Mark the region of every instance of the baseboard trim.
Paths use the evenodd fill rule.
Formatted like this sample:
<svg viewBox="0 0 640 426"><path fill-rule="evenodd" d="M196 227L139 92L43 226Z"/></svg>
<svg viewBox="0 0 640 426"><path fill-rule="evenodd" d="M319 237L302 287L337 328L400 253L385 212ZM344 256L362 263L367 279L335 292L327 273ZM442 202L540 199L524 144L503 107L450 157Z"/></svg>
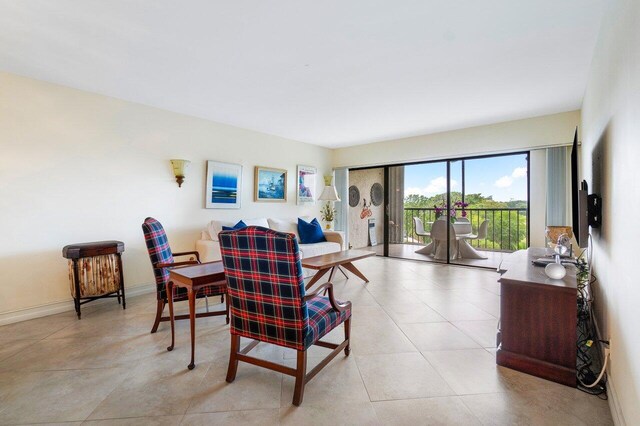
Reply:
<svg viewBox="0 0 640 426"><path fill-rule="evenodd" d="M55 302L27 308L3 313L0 313L0 326L61 313L75 310L73 300L66 300L59 302ZM146 285L137 286L130 288L126 288L126 297L133 297L144 294L153 293L155 290L155 284L144 284ZM113 303L113 299L100 299L83 306L89 307L92 306L98 306L109 302Z"/></svg>
<svg viewBox="0 0 640 426"><path fill-rule="evenodd" d="M613 378L610 371L610 362L607 371L607 380L606 384L608 403L614 424L617 426L626 426L626 422L624 418L617 393L615 389ZM596 336L599 342L598 347L600 352L601 359L604 359L604 355L603 344L599 341L603 339L598 322L592 307L591 313L596 331Z"/></svg>
<svg viewBox="0 0 640 426"><path fill-rule="evenodd" d="M608 372L608 378L606 386L607 390L608 402L614 424L614 425L619 426L626 426L626 424L615 388L613 379L610 373Z"/></svg>

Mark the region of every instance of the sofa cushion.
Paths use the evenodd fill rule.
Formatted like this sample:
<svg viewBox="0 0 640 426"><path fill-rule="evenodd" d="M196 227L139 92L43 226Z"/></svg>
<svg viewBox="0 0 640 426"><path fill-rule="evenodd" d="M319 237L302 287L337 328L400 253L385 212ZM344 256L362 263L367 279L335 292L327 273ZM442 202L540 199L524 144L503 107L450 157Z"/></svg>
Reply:
<svg viewBox="0 0 640 426"><path fill-rule="evenodd" d="M308 222L303 219L299 218L298 221L298 232L300 236L300 244L310 244L322 242L326 241L322 228L322 227L315 217L311 222Z"/></svg>
<svg viewBox="0 0 640 426"><path fill-rule="evenodd" d="M280 232L293 233L300 241L300 237L298 231L298 227L297 220L289 219L277 219L269 218L268 220L269 228Z"/></svg>
<svg viewBox="0 0 640 426"><path fill-rule="evenodd" d="M207 226L208 233L212 241L219 241L218 234L223 230L222 226L234 227L235 222L215 220L212 220ZM256 218L254 219L243 219L242 221L248 226L259 226L267 228L270 226L266 218Z"/></svg>
<svg viewBox="0 0 640 426"><path fill-rule="evenodd" d="M242 229L247 227L247 226L244 221L241 220L233 226L232 227L224 226L223 224L222 229L224 231L230 231Z"/></svg>
<svg viewBox="0 0 640 426"><path fill-rule="evenodd" d="M301 258L307 258L315 256L337 252L341 251L341 246L339 243L331 242L320 242L322 243L306 244L299 244L299 249L301 253Z"/></svg>

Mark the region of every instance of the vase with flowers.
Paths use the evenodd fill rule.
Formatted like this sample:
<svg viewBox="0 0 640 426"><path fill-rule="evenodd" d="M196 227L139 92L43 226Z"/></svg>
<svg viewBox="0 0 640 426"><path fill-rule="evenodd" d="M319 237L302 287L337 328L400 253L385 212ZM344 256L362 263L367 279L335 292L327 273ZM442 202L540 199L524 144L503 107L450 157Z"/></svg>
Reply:
<svg viewBox="0 0 640 426"><path fill-rule="evenodd" d="M448 214L449 219L451 223L455 223L457 219L457 214L459 210L461 217L466 218L467 216L466 207L470 204L460 201L455 202L449 209L448 206L443 200L442 204L438 205L434 205L436 220L440 218L444 214Z"/></svg>
<svg viewBox="0 0 640 426"><path fill-rule="evenodd" d="M328 230L332 229L334 219L336 213L336 209L331 206L331 202L327 201L321 208L320 213L322 222L325 222L325 228Z"/></svg>

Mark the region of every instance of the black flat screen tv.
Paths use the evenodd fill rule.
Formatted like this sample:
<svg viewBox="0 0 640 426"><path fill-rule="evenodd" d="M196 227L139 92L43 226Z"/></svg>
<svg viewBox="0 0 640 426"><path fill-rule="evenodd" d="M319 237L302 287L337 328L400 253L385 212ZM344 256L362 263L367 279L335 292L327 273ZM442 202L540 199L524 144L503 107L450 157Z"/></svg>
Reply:
<svg viewBox="0 0 640 426"><path fill-rule="evenodd" d="M573 232L579 247L586 248L588 245L589 226L588 219L588 190L586 181L580 183L579 178L579 173L578 134L578 130L576 126L571 155L571 173L572 195L572 224Z"/></svg>

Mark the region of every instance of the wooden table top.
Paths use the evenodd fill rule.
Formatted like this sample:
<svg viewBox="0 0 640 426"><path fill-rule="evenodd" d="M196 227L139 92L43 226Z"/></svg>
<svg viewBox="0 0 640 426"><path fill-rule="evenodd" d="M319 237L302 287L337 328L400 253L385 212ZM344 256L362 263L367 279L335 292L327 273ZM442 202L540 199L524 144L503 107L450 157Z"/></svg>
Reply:
<svg viewBox="0 0 640 426"><path fill-rule="evenodd" d="M302 259L302 265L304 268L315 269L323 269L341 265L347 263L366 258L372 256L376 256L375 252L364 250L347 250Z"/></svg>
<svg viewBox="0 0 640 426"><path fill-rule="evenodd" d="M542 248L530 248L525 250L520 250L510 254L504 261L500 268L506 271L498 281L502 282L506 281L512 283L537 284L558 287L563 287L573 291L577 288L576 271L576 267L572 265L565 265L566 271L566 276L562 279L550 279L545 273L545 267L533 265L531 261L553 253L553 250Z"/></svg>
<svg viewBox="0 0 640 426"><path fill-rule="evenodd" d="M175 268L170 270L170 278L181 283L188 284L195 286L209 284L225 279L224 268L221 261L217 261L213 262L209 262L196 265L191 265Z"/></svg>

